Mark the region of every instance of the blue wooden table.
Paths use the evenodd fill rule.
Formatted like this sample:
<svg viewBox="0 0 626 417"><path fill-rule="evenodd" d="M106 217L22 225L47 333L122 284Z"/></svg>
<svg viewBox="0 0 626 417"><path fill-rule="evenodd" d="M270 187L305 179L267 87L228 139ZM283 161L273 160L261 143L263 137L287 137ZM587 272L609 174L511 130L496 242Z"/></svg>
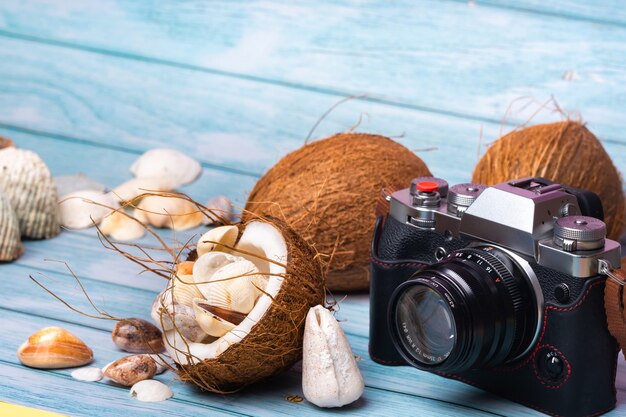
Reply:
<svg viewBox="0 0 626 417"><path fill-rule="evenodd" d="M242 205L256 178L286 153L302 145L309 129L326 109L346 96L360 96L336 108L317 128L315 138L351 128L395 137L425 160L434 174L453 183L467 181L486 144L519 123L561 120L551 96L562 110L574 116L578 110L624 173L626 166L626 11L621 0L607 0L598 5L582 0L538 1L441 1L369 2L219 1L95 0L0 0L0 133L41 155L56 176L81 172L111 187L131 177L128 167L141 152L159 146L175 147L200 159L205 169L200 180L182 190L201 201L222 193ZM128 397L128 390L104 383L86 383L72 379L67 370L39 371L19 365L15 349L36 329L56 324L76 333L94 349L96 367L122 356L110 341L111 324L74 314L31 282L27 275L39 272L50 289L83 310L89 308L64 266L43 259L68 260L99 306L116 316L149 316L149 307L156 292L165 285L159 278L138 274L138 268L102 248L93 229L77 232L65 232L50 241L27 241L25 255L15 263L0 265L2 288L0 300L0 400L81 416L157 415L328 415L310 404L286 402L286 395L302 395L298 368L270 382L231 396L210 395L174 380L170 372L159 378L172 384L175 398L162 403L141 403ZM361 401L333 413L352 415L518 416L539 414L471 387L408 368L386 368L373 363L367 355L368 296L350 294L341 304L339 315L365 377L366 389ZM626 415L626 366L621 360L618 375L618 407L611 415ZM182 241L202 229L175 236Z"/></svg>

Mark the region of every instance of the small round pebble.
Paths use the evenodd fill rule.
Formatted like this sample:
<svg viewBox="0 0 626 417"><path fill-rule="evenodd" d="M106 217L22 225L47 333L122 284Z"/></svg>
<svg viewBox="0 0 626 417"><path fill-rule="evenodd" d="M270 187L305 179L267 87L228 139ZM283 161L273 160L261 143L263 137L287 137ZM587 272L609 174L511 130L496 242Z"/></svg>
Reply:
<svg viewBox="0 0 626 417"><path fill-rule="evenodd" d="M99 381L103 378L103 374L100 368L93 367L86 367L80 368L75 370L71 372L71 376L77 380L86 381L92 382Z"/></svg>
<svg viewBox="0 0 626 417"><path fill-rule="evenodd" d="M143 380L133 385L130 390L130 395L140 401L149 402L157 402L167 400L173 396L173 392L167 385L155 380Z"/></svg>

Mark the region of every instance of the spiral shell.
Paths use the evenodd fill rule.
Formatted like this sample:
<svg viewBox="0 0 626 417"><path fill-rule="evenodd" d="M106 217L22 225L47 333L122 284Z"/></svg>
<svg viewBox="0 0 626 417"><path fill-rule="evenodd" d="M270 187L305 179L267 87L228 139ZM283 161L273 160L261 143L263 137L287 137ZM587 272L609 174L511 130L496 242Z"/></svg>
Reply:
<svg viewBox="0 0 626 417"><path fill-rule="evenodd" d="M9 147L0 150L0 189L6 196L11 203L16 214L22 236L37 239L53 237L60 232L57 190L48 168L38 155L31 151Z"/></svg>
<svg viewBox="0 0 626 417"><path fill-rule="evenodd" d="M11 261L17 259L23 252L23 246L20 239L20 233L18 221L15 213L8 199L0 192L0 261Z"/></svg>

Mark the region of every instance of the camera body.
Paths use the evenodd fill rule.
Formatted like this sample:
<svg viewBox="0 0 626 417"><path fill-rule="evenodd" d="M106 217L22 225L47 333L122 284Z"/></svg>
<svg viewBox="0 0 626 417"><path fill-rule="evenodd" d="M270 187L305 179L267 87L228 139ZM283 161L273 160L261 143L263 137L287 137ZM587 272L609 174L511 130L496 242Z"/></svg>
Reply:
<svg viewBox="0 0 626 417"><path fill-rule="evenodd" d="M409 365L470 384L551 415L570 416L596 415L613 409L616 401L615 379L618 345L608 330L604 304L604 288L607 277L599 272L602 265L620 266L620 244L606 238L601 205L595 194L562 186L541 178L525 178L488 187L475 184L461 184L450 187L443 179L423 177L413 180L411 186L385 197L390 203L388 216L378 218L372 243L370 307L370 355L374 361L386 365Z"/></svg>

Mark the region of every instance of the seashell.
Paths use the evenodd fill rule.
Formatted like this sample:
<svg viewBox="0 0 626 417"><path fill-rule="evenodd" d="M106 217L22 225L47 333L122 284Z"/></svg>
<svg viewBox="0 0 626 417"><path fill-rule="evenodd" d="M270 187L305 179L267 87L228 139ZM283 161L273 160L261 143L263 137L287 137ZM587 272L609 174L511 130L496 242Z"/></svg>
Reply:
<svg viewBox="0 0 626 417"><path fill-rule="evenodd" d="M99 228L102 233L118 241L131 241L139 239L145 234L145 227L139 222L132 219L132 214L118 211L114 211L103 218Z"/></svg>
<svg viewBox="0 0 626 417"><path fill-rule="evenodd" d="M130 396L135 398L140 401L149 402L158 402L166 400L173 396L173 392L167 385L155 380L145 380L137 383L130 388Z"/></svg>
<svg viewBox="0 0 626 417"><path fill-rule="evenodd" d="M165 331L169 331L175 329L189 341L200 342L206 339L206 334L199 326L196 320L194 311L192 307L175 304L169 304L164 309L157 297L154 303L151 316L156 323Z"/></svg>
<svg viewBox="0 0 626 417"><path fill-rule="evenodd" d="M57 327L46 327L34 333L19 348L17 354L19 359L24 365L35 368L46 369L51 369L73 367L81 366L90 363L93 359L93 352L84 342L65 329Z"/></svg>
<svg viewBox="0 0 626 417"><path fill-rule="evenodd" d="M310 402L320 407L339 407L354 402L362 395L364 388L364 382L347 339L344 333L336 320L327 309L319 305L310 309L306 318L303 347L302 377L303 391L305 398Z"/></svg>
<svg viewBox="0 0 626 417"><path fill-rule="evenodd" d="M117 322L112 332L112 340L119 348L127 352L136 353L161 353L164 349L161 332L157 327L145 320L137 318L128 318Z"/></svg>
<svg viewBox="0 0 626 417"><path fill-rule="evenodd" d="M34 239L49 238L58 234L60 230L58 218L59 218L57 191L48 168L38 155L31 151L9 147L0 150L0 189L11 203L18 219L21 235Z"/></svg>
<svg viewBox="0 0 626 417"><path fill-rule="evenodd" d="M202 172L202 168L199 162L183 153L174 149L157 148L146 152L131 165L130 170L137 178L164 178L173 181L173 188L190 183L197 179Z"/></svg>
<svg viewBox="0 0 626 417"><path fill-rule="evenodd" d="M66 195L59 203L61 225L71 229L84 229L100 223L104 217L120 206L110 193L105 194L97 191L82 190Z"/></svg>
<svg viewBox="0 0 626 417"><path fill-rule="evenodd" d="M214 273L222 267L226 265L241 260L245 258L222 252L212 251L213 252L206 253L199 257L194 263L192 272L194 280L197 284L201 284L209 282Z"/></svg>
<svg viewBox="0 0 626 417"><path fill-rule="evenodd" d="M184 230L195 227L201 224L203 216L202 212L194 204L187 200L173 196L150 195L143 198L137 206L135 217L143 223L149 225L160 228L171 228L177 230Z"/></svg>
<svg viewBox="0 0 626 417"><path fill-rule="evenodd" d="M103 370L103 375L121 385L127 386L131 386L140 381L150 379L156 374L156 369L157 369L155 361L147 355L133 355L129 356L123 357L107 365Z"/></svg>
<svg viewBox="0 0 626 417"><path fill-rule="evenodd" d="M9 200L0 192L0 261L11 261L17 259L23 253L24 249L20 237L20 232L18 220Z"/></svg>
<svg viewBox="0 0 626 417"><path fill-rule="evenodd" d="M15 147L15 146L14 142L10 139L5 137L0 136L0 149L6 148L9 147Z"/></svg>
<svg viewBox="0 0 626 417"><path fill-rule="evenodd" d="M80 173L75 175L61 176L55 176L53 179L56 187L59 200L61 200L67 195L71 193L84 190L88 190L103 193L106 188L104 185L90 178L84 174Z"/></svg>
<svg viewBox="0 0 626 417"><path fill-rule="evenodd" d="M207 213L203 219L203 225L223 224L224 221L229 222L233 219L234 212L234 208L232 203L227 197L223 196L212 197L206 204L205 207L210 210L216 214Z"/></svg>
<svg viewBox="0 0 626 417"><path fill-rule="evenodd" d="M174 300L177 303L184 306L191 306L194 298L202 297L202 295L194 282L193 275L178 275L173 277L171 283Z"/></svg>
<svg viewBox="0 0 626 417"><path fill-rule="evenodd" d="M173 191L176 187L176 182L170 178L164 177L157 178L134 178L118 186L112 190L112 194L120 201L132 201L142 194L168 191Z"/></svg>
<svg viewBox="0 0 626 417"><path fill-rule="evenodd" d="M215 314L214 312L210 311L210 305L206 304L206 300L199 298L193 300L193 308L196 316L196 320L201 329L209 335L215 337L221 337L236 327L236 324L225 319ZM245 316L244 314L240 322Z"/></svg>
<svg viewBox="0 0 626 417"><path fill-rule="evenodd" d="M161 325L161 317L166 315L163 312L164 309L169 309L173 308L174 304L173 295L169 286L156 296L151 307L151 317L156 324Z"/></svg>
<svg viewBox="0 0 626 417"><path fill-rule="evenodd" d="M244 259L225 265L216 271L212 276L209 282L204 284L198 284L198 288L209 305L246 314L250 312L254 306L257 298L262 294L255 284L256 277L259 271L253 263Z"/></svg>
<svg viewBox="0 0 626 417"><path fill-rule="evenodd" d="M213 228L202 235L198 241L196 249L198 256L202 256L202 255L212 251L227 252L231 250L223 245L233 247L237 239L239 232L238 226L232 225L229 226L224 226Z"/></svg>
<svg viewBox="0 0 626 417"><path fill-rule="evenodd" d="M191 275L193 272L193 266L195 261L185 261L177 263L176 268L176 274L179 275Z"/></svg>
<svg viewBox="0 0 626 417"><path fill-rule="evenodd" d="M103 374L100 368L92 367L86 367L80 368L75 370L71 372L71 376L75 379L83 381L94 382L99 381L103 378Z"/></svg>

